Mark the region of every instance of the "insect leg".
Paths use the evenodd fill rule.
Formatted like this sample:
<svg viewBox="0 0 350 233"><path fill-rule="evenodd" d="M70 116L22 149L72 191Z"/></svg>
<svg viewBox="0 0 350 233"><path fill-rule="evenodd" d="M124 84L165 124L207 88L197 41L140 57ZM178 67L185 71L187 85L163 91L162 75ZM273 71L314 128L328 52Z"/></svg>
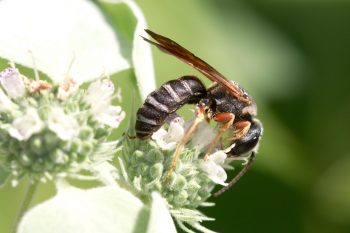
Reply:
<svg viewBox="0 0 350 233"><path fill-rule="evenodd" d="M205 118L205 106L199 105L197 105L196 113L196 117L194 121L190 127L180 141L177 146L173 155L173 158L170 167L165 176L164 181L167 182L170 176L176 167L177 161L181 153L181 152L186 144L190 139L190 138L194 132L197 128L200 122L201 123Z"/></svg>
<svg viewBox="0 0 350 233"><path fill-rule="evenodd" d="M237 183L240 178L246 173L251 166L255 158L255 152L252 152L252 153L249 157L248 161L244 166L240 172L229 182L227 186L224 187L220 190L213 194L216 197L222 194L223 193L236 183Z"/></svg>
<svg viewBox="0 0 350 233"><path fill-rule="evenodd" d="M217 113L219 114L215 114L213 118L215 121L219 123L223 123L223 124L220 128L218 133L216 135L212 142L211 142L209 147L204 157L204 161L208 159L210 154L214 148L217 144L217 143L220 139L223 133L232 126L233 122L234 122L235 116L233 113Z"/></svg>
<svg viewBox="0 0 350 233"><path fill-rule="evenodd" d="M251 124L251 122L243 120L241 121L239 121L232 125L235 127L234 135L231 137L227 139L233 141L234 141L240 138L246 134L250 128Z"/></svg>

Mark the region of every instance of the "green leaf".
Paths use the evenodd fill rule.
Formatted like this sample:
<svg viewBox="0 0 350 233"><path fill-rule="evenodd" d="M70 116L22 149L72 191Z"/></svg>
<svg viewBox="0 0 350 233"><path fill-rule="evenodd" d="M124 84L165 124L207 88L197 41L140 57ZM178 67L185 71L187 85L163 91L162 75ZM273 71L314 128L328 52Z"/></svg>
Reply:
<svg viewBox="0 0 350 233"><path fill-rule="evenodd" d="M155 78L152 55L151 52L151 45L143 40L139 35L145 35L144 31L147 27L146 21L144 16L140 8L134 1L130 0L102 0L100 1L106 3L104 10L109 5L113 7L109 9L112 18L119 24L120 18L118 8L122 6L127 6L133 15L136 22L134 25L134 29L131 34L130 30L125 30L119 29L125 32L125 37L129 38L132 37L133 39L132 45L133 49L131 53L132 55L131 59L134 69L135 74L137 81L138 86L142 99L145 99L149 93L155 89Z"/></svg>
<svg viewBox="0 0 350 233"><path fill-rule="evenodd" d="M7 181L10 174L10 172L6 170L1 166L0 167L0 188L5 185L5 184Z"/></svg>
<svg viewBox="0 0 350 233"><path fill-rule="evenodd" d="M114 73L129 68L130 64L121 52L121 45L118 39L118 30L113 30L107 22L102 14L98 9L91 1L79 0L63 0L59 1L33 0L10 0L12 1L0 1L0 27L3 33L0 38L0 57L4 58L28 67L33 67L33 58L35 61L36 67L55 81L58 82L64 78L67 72L78 82L90 81L99 77L103 74Z"/></svg>
<svg viewBox="0 0 350 233"><path fill-rule="evenodd" d="M94 233L98 232L109 233L128 233L143 232L137 229L145 229L148 217L148 208L144 206L140 200L124 189L109 186L107 187L85 190L69 187L59 191L55 197L38 205L27 212L21 222L18 229L18 233L30 233L34 232L39 233L75 233L79 232L84 233Z"/></svg>

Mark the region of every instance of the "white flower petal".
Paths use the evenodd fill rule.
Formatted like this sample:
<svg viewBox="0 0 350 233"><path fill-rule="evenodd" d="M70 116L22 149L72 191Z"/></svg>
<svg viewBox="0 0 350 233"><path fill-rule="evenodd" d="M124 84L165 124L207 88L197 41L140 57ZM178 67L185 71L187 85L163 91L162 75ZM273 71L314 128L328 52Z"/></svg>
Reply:
<svg viewBox="0 0 350 233"><path fill-rule="evenodd" d="M91 83L88 88L84 97L84 100L91 105L92 109L92 111L96 114L100 113L102 111L108 107L111 103L111 99L114 92L114 86L113 82L107 79L102 79L104 80L98 80L94 82Z"/></svg>
<svg viewBox="0 0 350 233"><path fill-rule="evenodd" d="M79 89L80 83L77 83L74 79L68 76L60 83L60 86L58 90L58 94L57 95L58 99L63 100L65 100L71 95Z"/></svg>
<svg viewBox="0 0 350 233"><path fill-rule="evenodd" d="M210 160L217 164L218 165L223 165L227 157L227 155L224 151L220 150L215 152L209 156L209 160Z"/></svg>
<svg viewBox="0 0 350 233"><path fill-rule="evenodd" d="M176 233L176 228L173 221L169 211L163 199L158 192L153 192L152 195L152 202L151 207L150 218L147 229L146 233Z"/></svg>
<svg viewBox="0 0 350 233"><path fill-rule="evenodd" d="M183 137L185 132L184 129L184 123L182 118L177 118L172 121L171 121L169 126L168 133L165 138L164 140L170 142L179 142L182 138Z"/></svg>
<svg viewBox="0 0 350 233"><path fill-rule="evenodd" d="M216 132L215 130L208 125L208 123L204 122L199 124L198 128L194 134L192 139L191 141L194 147L195 147L200 151L204 150L213 140L215 138Z"/></svg>
<svg viewBox="0 0 350 233"><path fill-rule="evenodd" d="M184 122L182 118L176 118L170 122L168 131L166 131L162 128L160 129L152 135L152 139L155 140L157 144L161 149L166 150L171 150L175 148L177 143L179 142L184 135L185 132L184 127Z"/></svg>
<svg viewBox="0 0 350 233"><path fill-rule="evenodd" d="M108 106L108 107L104 109L99 113L96 116L99 122L109 126L113 128L117 128L121 122L125 117L125 112L121 110L121 107L119 106Z"/></svg>
<svg viewBox="0 0 350 233"><path fill-rule="evenodd" d="M225 186L229 185L226 183L225 182L227 178L227 176L226 172L223 168L218 166L216 172L215 176L212 176L211 178L215 183Z"/></svg>
<svg viewBox="0 0 350 233"><path fill-rule="evenodd" d="M33 67L33 60L31 55L28 51L32 52L37 68L44 73L57 82L62 81L73 59L73 64L69 72L75 78L82 78L76 81L86 81L96 79L103 73L114 73L126 69L130 67L129 63L122 55L121 50L121 46L118 41L117 31L114 31L106 21L100 10L97 8L93 2L84 0L62 0L58 1L38 0L4 0L0 2L0 28L3 30L0 39L0 55L4 58L29 67Z"/></svg>
<svg viewBox="0 0 350 233"><path fill-rule="evenodd" d="M0 87L0 112L2 112L10 110L14 108L15 108L16 105L13 103L3 91Z"/></svg>
<svg viewBox="0 0 350 233"><path fill-rule="evenodd" d="M108 99L108 101L113 94L115 89L112 81L108 79L104 79L102 80L98 80L90 84L86 92L85 99L85 100L91 104L92 104L97 100L101 99L102 100Z"/></svg>
<svg viewBox="0 0 350 233"><path fill-rule="evenodd" d="M25 87L24 82L20 73L15 69L11 68L8 68L0 72L0 80L3 87L7 93L10 98L15 98L20 97L24 95L26 90Z"/></svg>
<svg viewBox="0 0 350 233"><path fill-rule="evenodd" d="M32 135L41 131L44 126L44 125L37 112L35 108L29 108L24 116L15 119L8 131L11 136L21 141L29 139Z"/></svg>
<svg viewBox="0 0 350 233"><path fill-rule="evenodd" d="M223 168L224 163L227 156L223 151L217 151L209 156L208 160L204 161L206 160L201 161L200 165L201 169L207 173L209 178L215 183L225 186L228 184L224 182L227 180L227 176L226 172Z"/></svg>
<svg viewBox="0 0 350 233"><path fill-rule="evenodd" d="M152 139L156 141L161 140L161 138L163 138L167 133L167 132L164 128L160 128L159 130L154 133L153 132Z"/></svg>
<svg viewBox="0 0 350 233"><path fill-rule="evenodd" d="M79 125L75 118L71 116L65 114L63 109L59 107L53 107L48 118L48 127L51 131L55 132L58 137L63 140L69 140L78 135L79 131Z"/></svg>

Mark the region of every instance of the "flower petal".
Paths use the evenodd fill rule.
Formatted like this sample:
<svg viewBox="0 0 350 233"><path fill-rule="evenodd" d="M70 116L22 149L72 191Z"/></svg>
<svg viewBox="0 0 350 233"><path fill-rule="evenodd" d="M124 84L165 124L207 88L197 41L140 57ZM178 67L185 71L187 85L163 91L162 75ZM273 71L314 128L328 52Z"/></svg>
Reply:
<svg viewBox="0 0 350 233"><path fill-rule="evenodd" d="M204 150L213 140L214 139L216 134L215 130L208 125L208 123L204 122L199 124L198 128L194 134L193 137L192 141L191 141L194 147L195 147L200 151Z"/></svg>
<svg viewBox="0 0 350 233"><path fill-rule="evenodd" d="M9 134L13 137L21 141L29 139L32 135L41 131L44 126L44 125L37 112L35 108L29 108L24 116L18 118L14 120L14 121L9 129Z"/></svg>
<svg viewBox="0 0 350 233"><path fill-rule="evenodd" d="M168 131L166 131L162 128L160 129L152 135L152 139L154 139L160 148L164 150L171 150L175 148L177 143L179 142L184 135L184 123L183 119L178 117L179 118L176 118L170 122Z"/></svg>
<svg viewBox="0 0 350 233"><path fill-rule="evenodd" d="M10 110L16 107L16 106L8 97L3 91L0 87L0 112L2 112Z"/></svg>
<svg viewBox="0 0 350 233"><path fill-rule="evenodd" d="M109 106L106 108L97 115L96 117L98 120L100 122L113 128L117 128L121 122L125 117L125 112L121 110L121 107L119 106Z"/></svg>
<svg viewBox="0 0 350 233"><path fill-rule="evenodd" d="M205 161L206 160L201 161L200 164L201 169L207 173L209 178L215 183L225 186L228 184L224 182L226 181L227 177L226 171L223 169L222 165L224 165L225 160L227 156L223 151L217 151L209 156L209 159Z"/></svg>
<svg viewBox="0 0 350 233"><path fill-rule="evenodd" d="M223 165L227 157L227 155L224 151L220 150L215 152L209 156L209 160L210 160L217 164L218 165Z"/></svg>
<svg viewBox="0 0 350 233"><path fill-rule="evenodd" d="M79 125L75 118L71 116L65 114L63 109L59 107L53 107L48 118L48 127L51 131L55 132L58 137L63 140L69 140L76 136L79 132Z"/></svg>
<svg viewBox="0 0 350 233"><path fill-rule="evenodd" d="M9 97L12 98L20 97L24 95L26 90L25 87L21 74L15 69L11 68L7 68L0 73L0 80L2 85L6 91Z"/></svg>

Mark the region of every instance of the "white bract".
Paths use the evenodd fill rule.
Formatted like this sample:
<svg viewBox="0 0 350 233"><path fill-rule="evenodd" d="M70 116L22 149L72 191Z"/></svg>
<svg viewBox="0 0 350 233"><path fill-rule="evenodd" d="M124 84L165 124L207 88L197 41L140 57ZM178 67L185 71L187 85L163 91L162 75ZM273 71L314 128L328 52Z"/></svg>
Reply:
<svg viewBox="0 0 350 233"><path fill-rule="evenodd" d="M225 186L228 184L224 182L227 180L227 175L223 167L224 164L227 157L227 154L223 151L220 150L215 152L209 156L208 160L203 160L200 165L203 170L207 173L209 178L215 183Z"/></svg>
<svg viewBox="0 0 350 233"><path fill-rule="evenodd" d="M60 139L65 140L69 140L78 135L79 131L79 125L75 118L69 115L65 114L63 109L59 107L53 107L50 112L48 119L48 128L55 133Z"/></svg>
<svg viewBox="0 0 350 233"><path fill-rule="evenodd" d="M144 33L144 29L148 28L145 18L139 6L132 0L101 0L104 2L115 4L115 8L116 6L124 4L130 8L137 22L136 27L133 34L133 38L132 62L135 69L135 75L138 83L139 89L142 99L145 99L149 93L153 91L156 87L155 81L155 77L153 65L153 61L151 51L151 44L147 43L140 38L140 35L144 35L145 37L149 37Z"/></svg>
<svg viewBox="0 0 350 233"><path fill-rule="evenodd" d="M7 95L11 98L15 98L20 97L24 95L26 90L25 87L22 76L21 75L16 69L11 68L7 68L0 73L0 80L3 87L7 93Z"/></svg>
<svg viewBox="0 0 350 233"><path fill-rule="evenodd" d="M78 233L76 232L93 233L99 232L108 233L133 233L141 213L145 206L141 201L129 192L121 188L108 186L110 187L103 187L86 190L70 187L60 188L56 196L34 207L26 213L18 228L18 233L63 233ZM145 224L148 221L144 219Z"/></svg>
<svg viewBox="0 0 350 233"><path fill-rule="evenodd" d="M32 135L39 132L43 129L44 125L36 109L32 108L28 108L24 116L18 118L14 120L11 126L8 131L11 136L21 141L29 139Z"/></svg>
<svg viewBox="0 0 350 233"><path fill-rule="evenodd" d="M37 68L48 75L51 79L60 82L64 77L73 59L73 64L70 69L70 73L75 77L81 81L87 81L95 79L103 73L114 73L126 69L130 67L129 63L123 56L121 52L121 45L117 38L118 32L113 30L107 22L105 18L93 2L82 0L62 0L58 1L38 0L4 0L0 2L0 27L4 33L1 34L0 42L1 46L0 51L0 56L4 58L29 67L33 67L33 57L34 57Z"/></svg>
<svg viewBox="0 0 350 233"><path fill-rule="evenodd" d="M155 140L159 147L164 150L171 150L175 148L177 144L181 139L184 135L185 130L184 127L184 121L183 119L178 117L171 121L169 125L168 131L162 128L160 129L152 135L152 139Z"/></svg>
<svg viewBox="0 0 350 233"><path fill-rule="evenodd" d="M146 232L149 233L176 233L176 229L172 218L167 207L166 203L159 193L158 192L154 192L150 195L152 196L152 200L150 218L147 230Z"/></svg>

